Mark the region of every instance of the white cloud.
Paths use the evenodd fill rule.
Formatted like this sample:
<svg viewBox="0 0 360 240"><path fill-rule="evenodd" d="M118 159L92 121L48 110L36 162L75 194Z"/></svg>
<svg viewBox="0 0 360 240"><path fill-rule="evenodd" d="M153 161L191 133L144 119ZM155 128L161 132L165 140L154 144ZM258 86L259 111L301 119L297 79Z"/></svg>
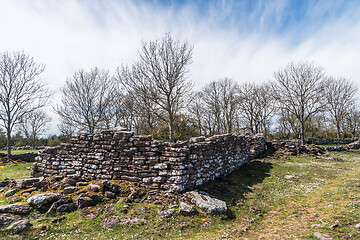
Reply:
<svg viewBox="0 0 360 240"><path fill-rule="evenodd" d="M311 22L317 16L324 16L323 11L332 7L327 5L322 8L318 3L313 9L309 8L306 14L308 20L285 27L287 31L279 31L284 17L288 17L286 1L263 2L252 12L246 12L242 6L232 9L232 3L220 2L209 7L202 14L198 6L191 4L184 6L175 5L166 7L156 2L114 1L50 1L0 0L0 51L25 50L38 61L46 64L46 69L41 77L53 90L57 91L55 103L60 99L59 89L74 72L81 68L89 69L96 66L113 70L122 63L129 64L136 61L142 38L146 41L155 39L168 32L181 41L187 40L194 45L193 63L191 67L191 77L198 89L210 81L225 77L231 77L240 82L252 81L262 82L272 78L273 72L291 61L309 60L323 66L329 74L346 77L360 84L360 54L360 18L355 14L356 6L345 10L343 14L319 24L320 20ZM56 129L56 123L53 123L52 130Z"/></svg>

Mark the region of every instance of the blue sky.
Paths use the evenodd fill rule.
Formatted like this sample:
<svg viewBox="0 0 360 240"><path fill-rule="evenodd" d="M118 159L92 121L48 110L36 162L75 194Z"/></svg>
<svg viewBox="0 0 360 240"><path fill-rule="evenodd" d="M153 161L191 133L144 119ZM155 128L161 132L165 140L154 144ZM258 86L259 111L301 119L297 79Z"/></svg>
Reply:
<svg viewBox="0 0 360 240"><path fill-rule="evenodd" d="M360 0L296 1L275 0L219 1L175 1L155 0L151 1L89 0L0 0L0 51L23 50L33 56L35 60L46 64L46 69L41 78L56 92L54 104L58 103L61 96L59 90L67 78L80 68L89 69L93 67L107 68L112 72L122 64L131 64L137 60L142 40L147 41L156 39L168 32L175 38L181 41L186 40L194 46L190 80L194 82L197 89L214 80L225 77L230 77L239 82L262 82L271 80L274 72L291 61L312 61L316 64L323 66L328 74L334 76L341 76L360 84ZM51 113L54 119L51 128L55 131L57 122L55 113Z"/></svg>

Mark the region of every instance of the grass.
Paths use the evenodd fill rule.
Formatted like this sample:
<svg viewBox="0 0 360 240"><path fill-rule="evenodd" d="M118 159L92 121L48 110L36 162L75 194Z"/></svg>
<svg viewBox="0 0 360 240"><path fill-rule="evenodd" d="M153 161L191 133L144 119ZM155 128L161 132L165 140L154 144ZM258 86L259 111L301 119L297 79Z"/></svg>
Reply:
<svg viewBox="0 0 360 240"><path fill-rule="evenodd" d="M11 153L13 155L26 153L31 152L38 153L38 150L34 149L29 149L27 150L12 150ZM0 153L4 153L7 154L7 150L0 150Z"/></svg>
<svg viewBox="0 0 360 240"><path fill-rule="evenodd" d="M0 165L0 181L2 181L6 178L11 179L17 179L26 178L30 176L31 171L26 169L29 167L33 165L34 164L30 162L20 163L12 162L4 165Z"/></svg>
<svg viewBox="0 0 360 240"><path fill-rule="evenodd" d="M52 216L46 216L37 221L32 217L33 230L19 235L11 235L0 231L0 239L132 239L317 239L314 235L315 231L328 234L335 239L360 239L360 233L354 229L354 225L360 222L360 151L351 152L331 152L329 156L323 156L318 158L302 156L288 159L278 158L267 158L260 160L256 160L234 172L226 178L203 185L199 188L227 201L229 209L229 215L210 216L203 213L194 216L182 216L177 213L169 219L161 219L157 213L162 206L143 202L134 204L127 215L146 218L146 223L128 226L116 225L113 231L101 229L100 223L108 213L103 213L97 218L93 220L85 219L79 216L79 210L65 215L66 219L59 223L51 223ZM26 169L27 163L22 163L17 166L5 166L0 172L1 177L10 176L12 171L27 174ZM49 232L43 232L36 228L42 224L48 224L50 228ZM118 210L125 203L118 203L114 200ZM151 210L146 214L141 208L147 207ZM293 175L292 179L286 179L284 175ZM0 192L0 202L6 198ZM321 224L320 227L312 227L313 224ZM340 161L334 161L333 158L340 158ZM117 211L116 215L125 216Z"/></svg>

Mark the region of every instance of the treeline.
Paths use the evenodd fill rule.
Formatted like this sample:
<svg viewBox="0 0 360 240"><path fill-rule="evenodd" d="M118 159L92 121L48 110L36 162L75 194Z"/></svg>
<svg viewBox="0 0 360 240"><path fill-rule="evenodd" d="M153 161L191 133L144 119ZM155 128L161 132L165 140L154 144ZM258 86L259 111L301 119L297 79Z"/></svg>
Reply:
<svg viewBox="0 0 360 240"><path fill-rule="evenodd" d="M122 127L140 134L151 134L156 138L173 141L186 139L193 136L229 133L263 133L269 138L300 138L303 142L305 137L353 137L359 135L360 115L355 99L357 87L347 79L328 76L323 68L311 62L292 62L283 68L274 72L273 80L261 84L253 83L241 83L229 78L218 79L195 91L190 76L189 68L192 62L193 47L187 42L181 42L174 39L167 33L162 39L142 43L142 47L139 51L138 61L131 65L120 65L112 75L109 70L96 68L88 70L81 69L68 78L61 89L62 95L61 103L53 108L62 120L58 127L65 139L69 139L76 131L96 132L103 129ZM52 94L37 77L44 71L44 65L35 63L32 58L22 52L6 53L0 55L0 84L1 104L0 115L9 145L11 134L15 126L34 144L39 135L46 129L46 125L50 120L41 109L48 104Z"/></svg>

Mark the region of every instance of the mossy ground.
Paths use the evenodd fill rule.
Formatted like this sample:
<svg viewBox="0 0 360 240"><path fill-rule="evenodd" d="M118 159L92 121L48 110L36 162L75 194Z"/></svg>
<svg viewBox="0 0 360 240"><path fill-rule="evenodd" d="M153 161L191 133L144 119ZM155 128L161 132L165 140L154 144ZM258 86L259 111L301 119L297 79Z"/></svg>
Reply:
<svg viewBox="0 0 360 240"><path fill-rule="evenodd" d="M234 172L227 177L204 185L200 189L226 200L230 212L226 215L211 216L201 213L195 216L182 216L177 213L169 219L161 219L156 213L161 209L160 205L145 203L134 204L126 215L139 217L148 219L145 223L126 226L117 224L113 230L105 230L99 225L108 213L104 212L92 221L79 216L80 211L64 214L65 219L58 223L51 223L52 216L45 216L39 219L32 218L33 229L18 235L12 235L0 230L0 239L128 239L315 239L314 232L327 233L335 239L360 239L360 233L354 229L354 225L360 222L360 151L352 152L330 152L330 156L312 157L305 156L285 158L268 158L256 160ZM30 173L26 169L28 163L22 163L15 166L6 166L0 170L0 179L12 173L11 169L22 177ZM46 232L39 229L42 223L50 225L50 230ZM0 192L0 204L5 201L5 197ZM124 203L118 203L114 202L118 211ZM126 214L117 211L114 213L121 217ZM293 175L292 179L286 179L284 175ZM321 227L313 228L312 224L321 224ZM142 211L144 207L150 208L147 212Z"/></svg>

